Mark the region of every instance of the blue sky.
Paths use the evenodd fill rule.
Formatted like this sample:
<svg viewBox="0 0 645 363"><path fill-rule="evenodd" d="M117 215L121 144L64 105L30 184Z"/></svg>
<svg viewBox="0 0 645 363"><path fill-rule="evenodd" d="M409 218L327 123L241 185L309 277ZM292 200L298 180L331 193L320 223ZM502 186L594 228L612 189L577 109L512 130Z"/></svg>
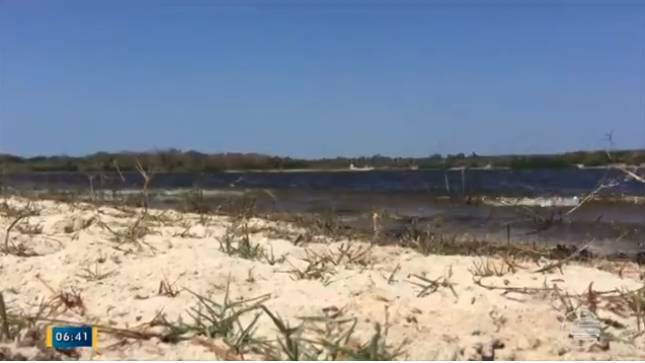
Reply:
<svg viewBox="0 0 645 363"><path fill-rule="evenodd" d="M0 151L24 155L49 154L80 155L97 151L146 150L172 147L210 152L236 151L307 157L375 154L420 156L435 153L545 153L605 147L604 134L613 129L616 148L645 148L645 1L360 1L279 1L209 0L108 1L0 0Z"/></svg>

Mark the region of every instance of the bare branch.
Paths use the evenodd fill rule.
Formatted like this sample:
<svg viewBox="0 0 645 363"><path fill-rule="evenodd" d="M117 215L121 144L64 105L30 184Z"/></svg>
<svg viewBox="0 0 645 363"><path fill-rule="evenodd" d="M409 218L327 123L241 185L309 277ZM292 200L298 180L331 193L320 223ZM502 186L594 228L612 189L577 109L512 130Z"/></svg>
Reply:
<svg viewBox="0 0 645 363"><path fill-rule="evenodd" d="M547 272L555 268L561 269L562 266L567 262L575 258L585 251L586 251L588 247L592 244L593 240L583 246L567 257L562 259L558 261L547 265L539 269L534 271L536 273Z"/></svg>
<svg viewBox="0 0 645 363"><path fill-rule="evenodd" d="M146 181L150 179L146 171L138 159L136 159L136 168L137 170L142 176Z"/></svg>
<svg viewBox="0 0 645 363"><path fill-rule="evenodd" d="M8 318L7 316L6 307L2 293L0 291L0 319L2 320L2 324L1 326L2 330L0 330L0 341L3 341L3 339L6 339L7 341L11 339L10 335Z"/></svg>
<svg viewBox="0 0 645 363"><path fill-rule="evenodd" d="M122 182L124 183L126 182L125 178L122 173L118 164L117 160L115 158L113 161L113 165L119 176Z"/></svg>
<svg viewBox="0 0 645 363"><path fill-rule="evenodd" d="M136 165L135 165L138 172L140 173L144 180L143 190L144 204L144 208L145 212L147 212L149 205L149 196L148 191L149 185L152 179L152 176L144 169L142 165L138 159L136 159Z"/></svg>
<svg viewBox="0 0 645 363"><path fill-rule="evenodd" d="M645 177L641 176L630 170L625 167L614 167L617 169L623 172L628 175L628 176L641 183L645 184Z"/></svg>
<svg viewBox="0 0 645 363"><path fill-rule="evenodd" d="M604 183L598 186L598 187L588 194L576 205L566 212L565 215L569 215L573 213L583 205L591 199L601 191L605 189L611 188L615 187L618 183L614 182L609 182L611 183Z"/></svg>
<svg viewBox="0 0 645 363"><path fill-rule="evenodd" d="M10 232L19 221L25 218L33 215L33 212L30 211L25 213L18 216L9 226L6 230L4 245L4 252L9 255L9 242Z"/></svg>

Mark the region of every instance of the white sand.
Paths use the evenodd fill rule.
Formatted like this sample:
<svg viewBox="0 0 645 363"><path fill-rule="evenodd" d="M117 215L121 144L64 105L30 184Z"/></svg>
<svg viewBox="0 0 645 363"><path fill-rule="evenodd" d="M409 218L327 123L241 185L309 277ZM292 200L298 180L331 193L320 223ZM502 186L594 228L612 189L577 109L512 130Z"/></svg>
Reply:
<svg viewBox="0 0 645 363"><path fill-rule="evenodd" d="M525 294L486 289L475 284L470 269L477 258L458 256L424 256L410 249L398 247L374 247L365 266L344 263L337 267L329 285L319 280L294 280L286 271L294 265L302 267L306 251L334 251L343 241L328 244L316 243L295 246L288 240L269 237L267 232L254 233L251 240L272 251L277 258L286 254L286 261L271 266L268 262L231 257L220 251L218 240L230 222L224 217L213 217L202 225L198 215L167 212L162 215L175 221L159 223L143 239L145 243L140 250L132 243L117 243L101 222L118 232L137 218L110 207L97 208L83 204L73 205L50 201L38 201L31 205L41 210L40 215L24 219L10 233L12 245L22 244L40 256L28 257L0 254L0 287L11 313L35 314L40 301L51 299L59 291L75 291L82 296L85 309L59 309L57 319L95 323L136 330L162 310L168 321L192 321L186 311L196 304L196 298L185 290L175 297L159 296L159 282L165 278L177 285L221 302L229 277L232 298L272 295L265 305L295 326L303 316L320 316L326 308L334 307L345 310L345 316L358 318L356 339L366 341L374 331L374 322L384 323L386 306L389 314L388 342L395 346L408 339L402 359L424 360L481 358L476 348L478 343L485 345L496 338L505 346L495 351L496 359L645 359L645 337L626 339L637 331L635 317L619 316L600 306L598 316L613 319L625 325L624 329L609 328L608 332L624 340L611 339L608 351L588 343L580 344L568 337L572 323L563 319L558 300L551 293ZM519 261L525 268L501 277L487 277L482 280L488 285L543 288L557 286L570 294L584 293L593 281L593 290L636 289L643 286L637 266L628 263L621 275L578 264L565 265L563 272L535 273L536 263L528 261ZM210 347L198 343L206 338L196 338L173 344L160 342L156 337L148 340L122 338L99 332L99 351L79 350L82 359L223 359L226 345L215 339ZM426 297L417 297L420 288L410 283L413 273L434 279L445 275L454 286L456 298L449 288L441 288ZM259 321L258 335L274 339L277 330L265 314ZM81 276L83 267L98 268L99 273L114 272L100 281L89 281ZM293 232L294 227L253 219L252 226L271 226ZM3 344L30 357L37 348L18 348L16 343ZM42 233L29 235L26 225L42 225ZM1 216L0 229L5 231L14 218ZM15 207L26 205L26 199L10 198L8 204ZM399 264L401 269L388 281L392 272ZM350 242L357 247L367 243ZM161 215L155 209L151 215Z"/></svg>

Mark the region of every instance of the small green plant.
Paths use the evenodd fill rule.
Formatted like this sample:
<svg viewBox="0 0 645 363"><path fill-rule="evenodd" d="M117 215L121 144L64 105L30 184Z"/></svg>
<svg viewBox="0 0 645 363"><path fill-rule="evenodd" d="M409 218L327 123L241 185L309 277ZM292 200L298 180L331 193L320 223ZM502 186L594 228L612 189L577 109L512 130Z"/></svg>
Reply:
<svg viewBox="0 0 645 363"><path fill-rule="evenodd" d="M264 352L273 360L282 360L283 354L286 358L286 360L294 361L305 360L315 360L316 354L310 351L303 343L305 343L302 339L303 325L301 324L295 327L291 327L288 323L283 320L277 315L273 314L266 306L262 305L261 307L270 318L278 330L280 336L277 340L280 350L270 347Z"/></svg>
<svg viewBox="0 0 645 363"><path fill-rule="evenodd" d="M494 276L500 277L510 273L516 273L516 264L509 260L505 259L503 261L499 262L489 258L481 258L481 259L473 261L472 266L469 270L473 276L481 277L485 277Z"/></svg>
<svg viewBox="0 0 645 363"><path fill-rule="evenodd" d="M112 235L112 240L119 244L130 243L136 245L140 250L144 244L154 251L154 247L144 241L145 236L154 232L149 224L149 220L148 214L142 214L129 225L122 229L118 230L114 230L107 223L100 222L99 225L110 232Z"/></svg>
<svg viewBox="0 0 645 363"><path fill-rule="evenodd" d="M192 227L192 225L190 221L184 221L181 226L184 229L180 232L176 233L173 235L174 237L189 238L195 238L198 236L193 233L189 232Z"/></svg>
<svg viewBox="0 0 645 363"><path fill-rule="evenodd" d="M95 263L93 269L88 266L82 268L81 272L77 274L77 276L83 278L88 281L99 281L104 279L116 273L116 271L114 270L106 272L100 272L100 268L98 263Z"/></svg>
<svg viewBox="0 0 645 363"><path fill-rule="evenodd" d="M197 213L201 215L205 215L211 211L211 209L208 204L204 197L203 189L197 188L195 187L188 192L183 195L184 212Z"/></svg>
<svg viewBox="0 0 645 363"><path fill-rule="evenodd" d="M321 280L325 283L329 283L330 277L336 273L333 267L333 261L327 256L317 254L309 250L305 250L306 256L303 260L307 265L303 268L299 268L289 262L292 268L285 272L291 275L290 277L294 280Z"/></svg>
<svg viewBox="0 0 645 363"><path fill-rule="evenodd" d="M449 235L441 233L435 233L428 231L422 231L413 229L408 232L407 241L412 247L424 255L437 254L446 254L441 252L452 246L456 246L457 235Z"/></svg>
<svg viewBox="0 0 645 363"><path fill-rule="evenodd" d="M395 360L399 357L404 354L403 346L408 342L404 342L399 346L393 349L387 342L387 328L383 330L380 324L376 322L375 327L375 332L371 338L366 342L354 347L348 346L340 348L340 351L343 355L343 360L381 361L386 361Z"/></svg>
<svg viewBox="0 0 645 363"><path fill-rule="evenodd" d="M325 266L321 266L317 263L310 263L303 269L297 267L290 263L292 269L285 272L291 275L292 280L326 280L330 273L330 269Z"/></svg>
<svg viewBox="0 0 645 363"><path fill-rule="evenodd" d="M220 246L220 250L230 256L238 256L245 259L259 259L265 256L265 250L258 244L252 243L248 229L248 225L246 222L240 224L234 223L227 227L225 234L220 238L218 239Z"/></svg>
<svg viewBox="0 0 645 363"><path fill-rule="evenodd" d="M398 359L403 353L403 346L408 342L403 342L398 348L392 348L387 342L387 310L386 313L386 329L382 329L380 324L375 324L375 333L368 341L361 343L353 337L358 322L356 318L345 318L343 309L336 309L326 312L325 316L301 317L301 323L293 327L263 305L263 310L271 319L278 330L279 336L277 340L278 345L270 347L265 353L269 359L276 360L370 360L382 361Z"/></svg>
<svg viewBox="0 0 645 363"><path fill-rule="evenodd" d="M216 302L209 298L186 289L190 293L197 298L197 305L189 309L188 314L193 320L191 324L180 322L172 325L163 319L162 324L170 330L166 335L166 341L178 341L179 337L187 333L205 336L209 338L222 338L225 343L238 354L243 354L247 352L259 352L265 344L263 340L254 337L257 322L261 314L260 305L271 297L267 294L255 298L232 301L230 297L230 279L227 284L224 297L221 303ZM256 312L253 319L247 324L242 323L241 316L251 312Z"/></svg>
<svg viewBox="0 0 645 363"><path fill-rule="evenodd" d="M271 247L270 245L269 252L264 254L265 261L270 265L272 266L276 264L281 264L285 262L286 260L286 255L281 255L280 257L276 257L274 253L272 245Z"/></svg>
<svg viewBox="0 0 645 363"><path fill-rule="evenodd" d="M344 317L344 311L335 307L330 307L323 310L325 316L301 317L306 330L312 337L306 341L315 347L309 350L318 352L317 360L336 360L344 358L343 350L353 343L351 339L359 319Z"/></svg>
<svg viewBox="0 0 645 363"><path fill-rule="evenodd" d="M199 335L203 335L210 338L217 337L227 337L234 333L239 317L245 313L259 309L259 304L268 299L267 295L252 299L233 301L230 298L230 281L227 285L224 297L222 303L218 303L206 297L188 290L187 291L196 297L198 301L197 306L190 309L189 314L193 319L195 323L193 327ZM256 303L250 304L252 302Z"/></svg>
<svg viewBox="0 0 645 363"><path fill-rule="evenodd" d="M358 245L354 245L350 243L343 243L335 249L330 251L327 255L327 259L335 265L348 264L355 264L363 266L367 266L370 262L370 255L373 245L366 246Z"/></svg>

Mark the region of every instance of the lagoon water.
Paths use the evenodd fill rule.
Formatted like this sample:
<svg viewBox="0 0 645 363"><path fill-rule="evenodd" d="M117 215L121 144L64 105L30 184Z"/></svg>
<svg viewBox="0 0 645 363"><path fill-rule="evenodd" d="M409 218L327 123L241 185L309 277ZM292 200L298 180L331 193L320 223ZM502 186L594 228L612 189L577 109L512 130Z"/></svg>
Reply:
<svg viewBox="0 0 645 363"><path fill-rule="evenodd" d="M634 255L645 251L641 246L645 245L645 185L627 179L619 170L597 169L539 169L535 170L494 170L327 172L275 172L165 173L155 175L152 184L155 191L155 204L170 207L181 202L183 191L202 190L206 203L216 206L234 198L253 197L259 209L266 212L332 213L354 228L371 229L371 214L375 211L382 213L385 227L393 233L414 221L419 226L447 233L469 233L480 238L506 240L509 225L512 241L519 243L580 244L593 241L592 248L599 253ZM6 175L5 184L17 190L88 190L88 176L81 173L31 173ZM94 178L94 187L98 190L136 193L141 184L140 175L126 172L124 182L115 175ZM602 184L614 185L598 193L604 200L592 201L568 216L568 211L590 192ZM555 220L546 229L542 220Z"/></svg>
<svg viewBox="0 0 645 363"><path fill-rule="evenodd" d="M482 195L527 196L531 197L544 196L572 196L587 193L605 181L616 181L620 184L606 192L619 195L644 195L645 191L643 185L632 180L627 182L625 174L620 171L611 169L570 169L498 170L462 170L380 171L359 172L346 171L326 172L322 171L302 172L230 172L208 173L161 173L154 176L154 184L156 188L169 189L197 187L207 189L227 188L232 186L240 188L258 188L338 191L343 192L420 193L434 195ZM57 173L37 173L13 174L5 176L8 184L14 186L44 188L87 187L87 176L82 173ZM109 175L109 181L105 181L105 186L127 187L136 188L141 184L141 177L136 173L125 173L125 184L115 175Z"/></svg>

